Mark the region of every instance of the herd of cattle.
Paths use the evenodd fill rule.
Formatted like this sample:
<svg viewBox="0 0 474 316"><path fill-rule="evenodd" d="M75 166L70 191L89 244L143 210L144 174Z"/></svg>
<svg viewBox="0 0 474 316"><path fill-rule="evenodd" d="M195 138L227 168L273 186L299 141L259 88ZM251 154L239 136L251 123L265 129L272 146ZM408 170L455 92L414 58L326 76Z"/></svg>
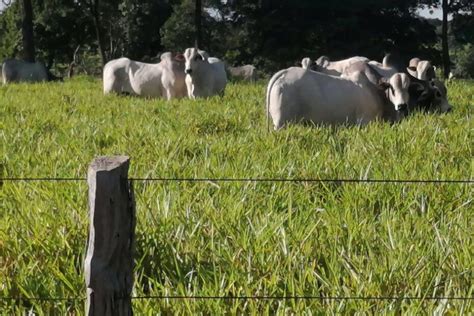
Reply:
<svg viewBox="0 0 474 316"><path fill-rule="evenodd" d="M391 55L387 55L381 63L362 57L354 57L338 61L332 61L324 55L315 61L305 57L301 63L301 67L292 67L278 71L269 81L266 92L267 115L272 119L275 129L279 129L291 122L309 122L315 124L355 124L364 125L373 120L380 119L394 122L399 120L415 109L430 110L447 112L451 110L444 83L436 78L434 68L429 61L413 58L407 66L401 66ZM103 94L122 93L148 97L162 97L168 99L190 97L191 99L223 94L227 84L227 74L250 81L256 81L256 71L255 66L229 67L222 61L197 48L187 48L183 54L162 53L160 62L153 64L134 61L124 57L107 62L103 70ZM2 66L3 83L23 81L43 81L55 79L42 63L30 63L12 59L5 61Z"/></svg>
<svg viewBox="0 0 474 316"><path fill-rule="evenodd" d="M447 99L447 89L443 82L437 79L434 68L429 61L424 61L417 58L413 58L406 69L401 69L390 55L386 55L382 63L363 57L354 57L339 61L332 62L325 56L320 57L315 63L309 58L302 59L302 67L293 67L279 71L271 78L267 87L266 102L268 114L272 119L275 129L279 129L291 122L310 122L314 124L356 124L363 125L377 119L381 119L393 122L398 121L404 117L410 112L417 109L449 112L452 108Z"/></svg>

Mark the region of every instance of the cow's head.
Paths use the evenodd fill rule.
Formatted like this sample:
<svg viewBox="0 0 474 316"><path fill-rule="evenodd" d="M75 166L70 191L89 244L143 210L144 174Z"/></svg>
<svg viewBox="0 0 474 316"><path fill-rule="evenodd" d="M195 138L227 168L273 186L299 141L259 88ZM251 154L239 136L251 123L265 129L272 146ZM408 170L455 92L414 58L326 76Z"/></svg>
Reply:
<svg viewBox="0 0 474 316"><path fill-rule="evenodd" d="M433 96L432 105L434 109L434 110L439 111L443 113L449 112L453 109L452 108L451 104L448 102L447 97L447 89L445 85L442 81L435 79L434 79L430 81L430 86L433 91Z"/></svg>
<svg viewBox="0 0 474 316"><path fill-rule="evenodd" d="M410 82L410 78L406 74L402 73L396 73L389 78L380 78L378 84L379 88L384 89L386 97L394 107L396 111L404 115L408 115L409 92Z"/></svg>
<svg viewBox="0 0 474 316"><path fill-rule="evenodd" d="M201 64L209 62L206 60L210 57L209 56L205 51L200 50L196 48L187 48L184 53L185 63L185 73L191 75L192 77L193 72L200 68Z"/></svg>
<svg viewBox="0 0 474 316"><path fill-rule="evenodd" d="M435 70L431 63L431 62L424 60L418 60L418 62L415 58L410 61L410 65L407 69L408 73L412 76L417 78L421 80L430 80L435 78L436 76Z"/></svg>
<svg viewBox="0 0 474 316"><path fill-rule="evenodd" d="M451 111L452 107L447 99L447 91L446 87L443 82L436 79L428 80L421 80L417 78L410 75L411 82L410 89L410 108L418 108L429 111L431 110L438 111L443 113Z"/></svg>
<svg viewBox="0 0 474 316"><path fill-rule="evenodd" d="M329 57L322 55L324 56L320 56L316 61L316 65L320 67L327 68L329 66L330 62L330 61Z"/></svg>

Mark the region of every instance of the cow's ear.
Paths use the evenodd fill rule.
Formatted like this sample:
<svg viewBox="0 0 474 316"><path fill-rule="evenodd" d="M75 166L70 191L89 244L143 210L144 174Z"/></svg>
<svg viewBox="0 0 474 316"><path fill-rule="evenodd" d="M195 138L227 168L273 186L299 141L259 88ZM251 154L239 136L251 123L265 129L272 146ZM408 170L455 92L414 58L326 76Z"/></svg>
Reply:
<svg viewBox="0 0 474 316"><path fill-rule="evenodd" d="M200 50L199 49L198 54L201 56L202 60L207 61L207 60L210 56L209 55L206 51L202 50Z"/></svg>
<svg viewBox="0 0 474 316"><path fill-rule="evenodd" d="M407 67L407 70L410 75L414 77L417 77L417 68L412 66L411 67Z"/></svg>
<svg viewBox="0 0 474 316"><path fill-rule="evenodd" d="M379 79L378 84L379 89L385 90L389 88L391 88L391 86L389 82L388 83L387 79L382 77L382 78Z"/></svg>
<svg viewBox="0 0 474 316"><path fill-rule="evenodd" d="M320 66L324 68L326 68L330 65L330 61L328 59L324 59L322 62L322 64Z"/></svg>
<svg viewBox="0 0 474 316"><path fill-rule="evenodd" d="M178 61L184 61L184 55L181 53L177 53L174 57L175 60Z"/></svg>

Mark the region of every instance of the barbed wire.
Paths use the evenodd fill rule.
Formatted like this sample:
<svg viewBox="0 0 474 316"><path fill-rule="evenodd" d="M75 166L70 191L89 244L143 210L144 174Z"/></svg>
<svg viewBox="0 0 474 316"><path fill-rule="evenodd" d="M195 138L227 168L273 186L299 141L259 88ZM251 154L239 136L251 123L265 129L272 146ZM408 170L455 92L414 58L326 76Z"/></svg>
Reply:
<svg viewBox="0 0 474 316"><path fill-rule="evenodd" d="M361 179L339 178L332 179L330 178L249 178L187 178L185 177L181 178L175 177L139 178L133 177L127 179L131 181L144 182L282 182L331 183L360 183L371 184L375 183L408 184L474 184L474 179ZM87 181L87 178L73 177L69 178L65 177L35 177L8 177L4 178L0 178L0 182L72 182Z"/></svg>
<svg viewBox="0 0 474 316"><path fill-rule="evenodd" d="M129 298L132 300L168 299L173 300L316 300L329 301L348 300L377 301L400 300L418 300L416 301L425 300L436 301L440 300L457 301L467 301L474 300L474 297L444 296L267 296L263 295L251 296L206 296L166 295L148 295L144 296L133 296ZM79 297L68 298L62 297L0 297L0 300L9 301L79 301L83 301L87 298ZM114 298L117 300L124 299L123 297L121 298Z"/></svg>

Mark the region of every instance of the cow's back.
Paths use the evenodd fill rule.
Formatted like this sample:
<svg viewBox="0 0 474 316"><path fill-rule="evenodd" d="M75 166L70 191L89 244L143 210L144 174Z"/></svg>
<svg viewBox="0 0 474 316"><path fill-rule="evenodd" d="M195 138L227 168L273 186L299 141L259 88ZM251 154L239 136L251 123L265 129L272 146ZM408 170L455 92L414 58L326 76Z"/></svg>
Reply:
<svg viewBox="0 0 474 316"><path fill-rule="evenodd" d="M350 66L354 63L363 61L365 62L369 62L369 58L359 56L355 56L350 58L338 61L330 62L328 66L327 65L327 69L336 71L340 73L341 74L345 72L346 68Z"/></svg>
<svg viewBox="0 0 474 316"><path fill-rule="evenodd" d="M134 93L141 96L146 97L160 97L164 96L164 91L163 87L162 80L163 69L161 64L152 64L137 62L131 62L129 72L130 84Z"/></svg>
<svg viewBox="0 0 474 316"><path fill-rule="evenodd" d="M329 124L334 125L347 123L352 124L364 124L383 115L383 107L377 101L367 82L361 83L354 78L346 79L306 70L298 67L292 67L285 72L274 83L269 94L269 110L274 122L276 129L280 128L288 122L294 122L309 121L316 124ZM359 73L352 76L360 76Z"/></svg>
<svg viewBox="0 0 474 316"><path fill-rule="evenodd" d="M227 76L224 62L217 60L210 64L212 71L213 82L212 87L213 85L212 93L215 94L222 93L225 89L227 82Z"/></svg>
<svg viewBox="0 0 474 316"><path fill-rule="evenodd" d="M238 78L249 81L256 81L256 70L255 66L251 65L242 65L244 66L236 67L228 67L229 72L232 77Z"/></svg>
<svg viewBox="0 0 474 316"><path fill-rule="evenodd" d="M130 66L131 60L127 58L123 57L122 58L116 59L110 61L104 66L103 73L103 83L104 95L112 92L119 93L133 93L130 82L128 74Z"/></svg>

